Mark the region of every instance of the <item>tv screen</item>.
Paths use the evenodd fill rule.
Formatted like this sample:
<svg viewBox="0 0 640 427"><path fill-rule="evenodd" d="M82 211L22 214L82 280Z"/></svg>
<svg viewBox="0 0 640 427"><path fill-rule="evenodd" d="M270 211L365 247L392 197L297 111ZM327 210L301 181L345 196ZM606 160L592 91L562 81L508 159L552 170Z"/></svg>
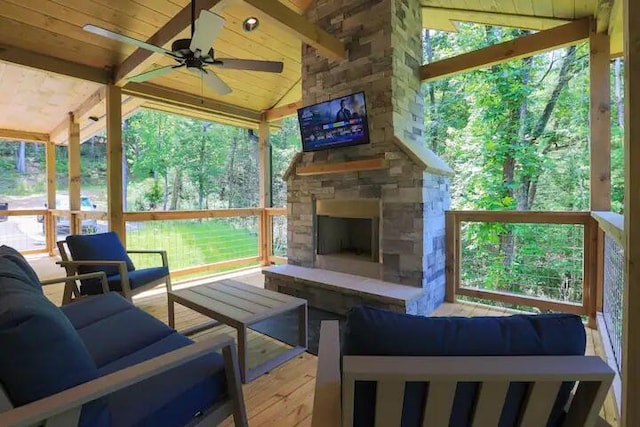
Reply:
<svg viewBox="0 0 640 427"><path fill-rule="evenodd" d="M303 151L312 151L364 144L369 143L369 138L364 91L298 109L298 116L303 147Z"/></svg>

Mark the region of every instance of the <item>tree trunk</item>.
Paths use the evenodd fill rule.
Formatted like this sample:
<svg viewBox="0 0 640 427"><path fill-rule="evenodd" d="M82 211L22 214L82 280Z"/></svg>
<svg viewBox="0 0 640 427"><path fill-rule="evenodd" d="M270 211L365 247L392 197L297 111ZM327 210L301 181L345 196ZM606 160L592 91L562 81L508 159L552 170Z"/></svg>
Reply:
<svg viewBox="0 0 640 427"><path fill-rule="evenodd" d="M615 100L617 108L617 121L619 127L624 128L624 101L622 93L622 82L621 59L617 57L614 62L614 84Z"/></svg>
<svg viewBox="0 0 640 427"><path fill-rule="evenodd" d="M177 210L179 202L180 195L182 188L182 179L183 169L179 167L176 170L176 175L174 179L173 186L171 201L169 209L172 210Z"/></svg>
<svg viewBox="0 0 640 427"><path fill-rule="evenodd" d="M168 203L169 199L169 188L168 171L166 171L166 172L163 176L163 185L164 189L163 196L163 210L167 210Z"/></svg>
<svg viewBox="0 0 640 427"><path fill-rule="evenodd" d="M26 172L26 157L25 152L26 148L26 144L23 140L19 144L19 146L16 165L16 169L18 173L25 174Z"/></svg>
<svg viewBox="0 0 640 427"><path fill-rule="evenodd" d="M437 109L435 97L435 88L433 83L427 83L429 98L429 110L428 131L430 136L431 148L437 154L438 146L438 130ZM431 42L430 30L426 30L424 40L427 59L427 63L433 62L433 48Z"/></svg>
<svg viewBox="0 0 640 427"><path fill-rule="evenodd" d="M232 143L231 152L227 170L227 185L228 189L227 193L228 201L228 208L233 208L233 200L235 196L235 190L234 186L235 180L235 166L234 168L236 154L238 145L238 138L236 134L232 139Z"/></svg>

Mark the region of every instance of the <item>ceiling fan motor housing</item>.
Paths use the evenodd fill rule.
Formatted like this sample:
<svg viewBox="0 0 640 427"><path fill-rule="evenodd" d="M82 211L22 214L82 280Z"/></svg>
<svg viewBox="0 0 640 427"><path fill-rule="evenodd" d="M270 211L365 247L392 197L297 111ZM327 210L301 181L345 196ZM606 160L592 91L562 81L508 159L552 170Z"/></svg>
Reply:
<svg viewBox="0 0 640 427"><path fill-rule="evenodd" d="M194 53L190 49L191 39L178 39L173 42L171 50L176 55L182 58L186 58L193 57ZM206 55L201 53L201 56L207 56L213 58L213 50L214 49L210 48Z"/></svg>

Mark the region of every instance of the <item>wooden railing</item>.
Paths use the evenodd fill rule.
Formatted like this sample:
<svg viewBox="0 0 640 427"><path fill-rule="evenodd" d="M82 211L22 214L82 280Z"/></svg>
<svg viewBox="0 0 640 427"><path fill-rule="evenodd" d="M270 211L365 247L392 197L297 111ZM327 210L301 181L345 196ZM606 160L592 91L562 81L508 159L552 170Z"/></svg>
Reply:
<svg viewBox="0 0 640 427"><path fill-rule="evenodd" d="M598 227L589 212L530 212L508 211L449 211L446 215L447 300L453 303L458 295L483 300L489 300L520 307L534 307L542 311L562 311L588 316L590 326L595 327L596 317ZM537 239L544 242L544 236L556 238L556 247L536 247ZM545 275L530 277L538 271L553 271L548 264L559 264L557 276ZM527 263L531 263L528 275L513 273ZM518 244L536 252L536 256L522 255ZM558 233L564 233L571 238L564 243L557 241ZM561 282L562 290L553 289L553 282ZM475 233L475 242L468 242L469 235ZM482 230L483 227L494 227L492 231ZM524 277L529 283L517 283ZM520 231L524 227L530 227L526 233ZM476 280L466 280L471 276L480 278ZM470 266L466 264L465 256L470 259ZM491 265L487 267L486 260L491 258ZM500 283L504 284L508 290L501 289ZM463 268L474 268L471 273ZM564 298L553 297L564 293ZM494 238L495 242L488 242L489 237ZM486 246L475 248L473 244Z"/></svg>
<svg viewBox="0 0 640 427"><path fill-rule="evenodd" d="M139 249L157 247L167 250L173 278L256 265L266 265L277 262L282 262L283 258L274 256L272 251L273 233L272 225L274 217L286 215L286 208L247 208L243 209L227 209L192 211L175 211L129 212L124 213L127 249ZM150 225L156 228L152 234L147 230Z"/></svg>
<svg viewBox="0 0 640 427"><path fill-rule="evenodd" d="M623 295L625 285L624 278L624 249L625 245L624 222L624 217L616 212L592 212L592 217L597 221L599 228L599 261L598 265L599 273L598 302L597 306L598 316L598 328L608 364L616 373L613 383L613 389L616 402L620 402L621 392L622 350Z"/></svg>
<svg viewBox="0 0 640 427"><path fill-rule="evenodd" d="M23 254L35 254L48 252L47 238L48 234L47 218L48 214L46 209L23 209L19 210L0 210L0 243L16 248Z"/></svg>

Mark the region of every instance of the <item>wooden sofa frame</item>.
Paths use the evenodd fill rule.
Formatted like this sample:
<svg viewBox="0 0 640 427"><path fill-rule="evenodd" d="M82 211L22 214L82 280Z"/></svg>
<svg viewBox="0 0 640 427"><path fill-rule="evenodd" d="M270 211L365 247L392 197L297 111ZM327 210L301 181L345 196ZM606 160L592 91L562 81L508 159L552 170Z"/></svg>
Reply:
<svg viewBox="0 0 640 427"><path fill-rule="evenodd" d="M457 384L461 382L480 382L479 393L474 412L472 427L497 426L510 382L528 382L533 383L524 406L519 426L545 426L562 382L569 381L578 383L569 405L566 419L563 426L579 426L610 425L598 416L613 379L613 371L598 356L521 356L499 357L416 357L342 356L342 374L340 368L340 351L338 321L323 321L321 327L315 395L311 427L351 427L353 423L355 381L377 381L375 411L375 427L399 426L402 415L405 381L429 382L429 393L423 409L423 426L448 426Z"/></svg>
<svg viewBox="0 0 640 427"><path fill-rule="evenodd" d="M235 425L239 427L248 427L248 423L241 384L239 366L234 339L226 334L192 344L96 379L79 385L42 399L16 408L12 404L4 389L0 386L0 426L5 427L69 427L78 426L82 405L97 399L101 398L187 363L211 352L222 351L228 394L226 399L219 402L189 424L189 427L200 427L218 425L229 416L233 416ZM101 278L103 290L109 292L105 272L96 272L41 281L42 286L85 279Z"/></svg>
<svg viewBox="0 0 640 427"><path fill-rule="evenodd" d="M165 276L161 278L134 289L131 288L128 276L127 265L125 261L107 261L103 260L93 261L73 261L67 249L65 241L58 241L57 244L59 251L62 260L56 263L65 268L68 276L77 275L79 267L84 266L114 266L118 268L121 280L122 294L127 300L132 301L132 297L135 295L153 288L165 282L167 291L171 291L172 287L170 275ZM162 262L162 266L168 268L168 260L166 251L162 250L126 250L127 254L155 254L160 255ZM75 286L65 287L63 298L63 303L69 302L74 298L80 297L79 287Z"/></svg>

